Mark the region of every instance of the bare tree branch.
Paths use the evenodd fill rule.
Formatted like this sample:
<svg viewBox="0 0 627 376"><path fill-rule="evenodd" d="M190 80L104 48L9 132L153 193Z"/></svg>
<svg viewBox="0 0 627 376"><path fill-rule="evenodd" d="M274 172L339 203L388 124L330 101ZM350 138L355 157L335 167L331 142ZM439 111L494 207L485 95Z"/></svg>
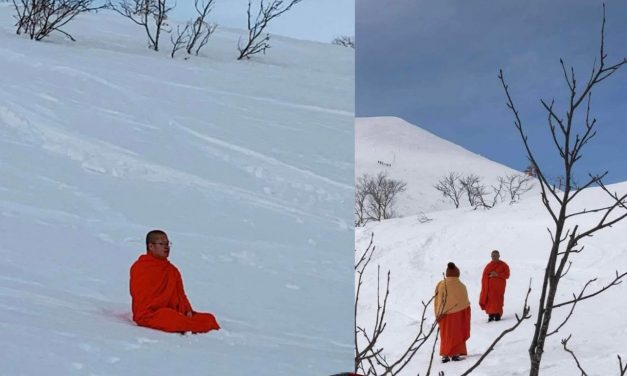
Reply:
<svg viewBox="0 0 627 376"><path fill-rule="evenodd" d="M580 371L582 376L587 376L587 374L583 369L579 361L573 351L567 348L567 344L571 337L572 337L572 333L571 335L564 339L563 338L561 342L565 351L571 354L571 355L575 361L577 366Z"/></svg>
<svg viewBox="0 0 627 376"><path fill-rule="evenodd" d="M619 375L622 376L626 375L627 373L627 363L623 366L622 360L620 356L621 355L617 355L619 363Z"/></svg>
<svg viewBox="0 0 627 376"><path fill-rule="evenodd" d="M247 31L248 29L247 41L243 43L241 37L238 43L238 50L240 53L237 60L248 59L253 55L260 53L264 53L270 46L269 41L271 36L267 33L263 38L262 36L270 21L291 9L295 5L303 0L291 0L284 5L282 0L272 0L268 3L264 3L264 0L260 0L258 12L253 20L251 10L251 0L249 0L247 11Z"/></svg>
<svg viewBox="0 0 627 376"><path fill-rule="evenodd" d="M583 300L588 299L597 295L614 286L618 285L622 282L622 278L626 276L627 272L623 273L619 275L617 270L615 279L605 286L593 293L583 296L584 292L587 286L592 282L596 281L596 278L588 281L578 296L577 296L572 300L553 305L553 308L558 308L566 305L573 304Z"/></svg>

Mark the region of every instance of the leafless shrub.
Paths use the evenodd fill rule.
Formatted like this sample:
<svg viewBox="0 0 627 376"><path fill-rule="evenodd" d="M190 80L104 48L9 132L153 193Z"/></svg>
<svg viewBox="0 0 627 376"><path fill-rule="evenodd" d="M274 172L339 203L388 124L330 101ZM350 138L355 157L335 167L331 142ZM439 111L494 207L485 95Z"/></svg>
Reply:
<svg viewBox="0 0 627 376"><path fill-rule="evenodd" d="M173 58L177 52L185 48L185 47L189 42L189 24L186 24L182 31L178 24L176 33L171 33L170 38L173 45L172 51L170 56Z"/></svg>
<svg viewBox="0 0 627 376"><path fill-rule="evenodd" d="M24 34L29 35L30 39L39 41L47 37L54 31L56 31L63 34L73 41L75 41L74 37L61 29L79 14L103 8L105 6L93 6L93 0L13 0L13 5L16 12L16 35Z"/></svg>
<svg viewBox="0 0 627 376"><path fill-rule="evenodd" d="M460 178L459 181L461 185L471 207L476 208L480 207L484 207L489 208L490 206L486 204L486 199L485 199L488 194L487 188L481 183L482 178L474 174L470 174Z"/></svg>
<svg viewBox="0 0 627 376"><path fill-rule="evenodd" d="M511 203L513 203L519 200L521 195L531 190L534 185L532 184L533 178L532 176L524 174L506 174L505 177L499 177L499 182L504 189Z"/></svg>
<svg viewBox="0 0 627 376"><path fill-rule="evenodd" d="M107 7L113 10L132 21L136 24L143 27L149 40L148 47L155 51L159 51L159 44L162 31L170 32L170 30L164 29L169 12L176 6L168 6L168 0L107 0Z"/></svg>
<svg viewBox="0 0 627 376"><path fill-rule="evenodd" d="M395 215L394 208L395 201L398 194L406 191L406 183L399 180L389 179L385 173L381 172L375 177L365 174L358 178L356 183L355 204L356 226L360 226L365 224L370 221L379 221L391 218Z"/></svg>
<svg viewBox="0 0 627 376"><path fill-rule="evenodd" d="M238 43L238 47L239 55L237 60L248 59L253 55L260 53L264 53L270 46L269 42L270 38L269 32L262 36L270 21L291 9L295 5L303 0L291 0L284 5L282 0L271 0L270 3L264 3L264 0L261 0L258 11L254 19L251 13L251 0L248 3L247 14L248 18L247 27L248 32L247 41L243 43L241 37Z"/></svg>
<svg viewBox="0 0 627 376"><path fill-rule="evenodd" d="M452 172L447 176L442 177L434 187L437 190L441 192L443 196L451 200L455 206L455 208L459 208L460 202L463 192L463 187L459 179L461 175L457 173Z"/></svg>
<svg viewBox="0 0 627 376"><path fill-rule="evenodd" d="M350 36L340 36L333 39L332 44L341 46L346 47L355 48L355 41L354 37Z"/></svg>
<svg viewBox="0 0 627 376"><path fill-rule="evenodd" d="M178 51L185 49L188 55L193 54L197 56L202 48L206 45L210 37L217 28L217 24L211 24L206 21L206 18L211 11L215 0L195 0L195 8L198 15L194 21L188 21L183 29L178 26L176 34L171 34L171 39L173 46L171 57L173 58Z"/></svg>
<svg viewBox="0 0 627 376"><path fill-rule="evenodd" d="M191 25L191 35L186 48L187 53L197 55L203 46L205 46L208 41L209 37L213 34L217 27L217 24L210 24L205 20L211 11L214 4L214 0L195 0L195 8L198 14L198 16Z"/></svg>
<svg viewBox="0 0 627 376"><path fill-rule="evenodd" d="M471 207L488 209L492 208L502 201L505 194L510 197L510 204L520 199L520 196L532 189L533 185L530 182L534 179L529 176L518 174L509 174L497 178L497 185L492 185L488 189L482 182L482 178L474 174L463 176L458 173L451 172L448 176L443 176L434 187L453 203L457 209L461 203L462 197L466 197Z"/></svg>

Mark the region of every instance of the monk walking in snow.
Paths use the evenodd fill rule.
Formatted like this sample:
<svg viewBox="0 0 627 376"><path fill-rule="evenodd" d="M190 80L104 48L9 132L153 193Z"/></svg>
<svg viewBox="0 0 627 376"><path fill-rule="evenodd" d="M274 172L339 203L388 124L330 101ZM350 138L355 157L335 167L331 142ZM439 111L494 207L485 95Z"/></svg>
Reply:
<svg viewBox="0 0 627 376"><path fill-rule="evenodd" d="M445 363L451 360L456 361L463 360L462 356L467 355L466 342L470 337L470 325L471 311L466 286L459 280L460 272L455 263L449 262L446 271L446 278L438 283L436 287L434 301L435 315L439 324L440 334L440 354L442 357L442 362Z"/></svg>
<svg viewBox="0 0 627 376"><path fill-rule="evenodd" d="M489 322L494 321L499 321L503 315L504 296L506 285L506 281L510 275L510 271L508 265L504 262L500 260L500 254L498 250L494 250L491 254L492 261L486 265L483 272L479 305L489 316Z"/></svg>
<svg viewBox="0 0 627 376"><path fill-rule="evenodd" d="M140 256L132 266L130 272L130 292L132 299L133 320L139 325L168 332L177 332L182 333L189 331L196 333L201 333L221 329L213 314L196 312L192 308L185 294L180 273L176 267L168 261L171 244L166 233L160 230L153 230L146 235L146 245L147 253Z"/></svg>

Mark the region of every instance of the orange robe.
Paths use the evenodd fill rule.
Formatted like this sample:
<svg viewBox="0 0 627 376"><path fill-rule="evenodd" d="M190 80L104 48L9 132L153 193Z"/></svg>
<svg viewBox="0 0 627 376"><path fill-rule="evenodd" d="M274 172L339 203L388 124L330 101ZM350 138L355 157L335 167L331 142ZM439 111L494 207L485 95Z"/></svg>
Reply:
<svg viewBox="0 0 627 376"><path fill-rule="evenodd" d="M471 311L470 307L467 307L463 310L458 312L442 315L439 323L441 343L440 344L440 356L446 356L467 355L466 341L470 338L470 331Z"/></svg>
<svg viewBox="0 0 627 376"><path fill-rule="evenodd" d="M434 308L440 330L440 356L446 356L467 355L466 342L470 337L470 327L471 311L466 288L464 284L460 281L458 277L446 277L443 281L439 282L435 289Z"/></svg>
<svg viewBox="0 0 627 376"><path fill-rule="evenodd" d="M201 333L220 328L213 314L193 311L184 291L181 275L177 268L166 259L159 259L148 253L140 256L132 266L130 272L130 292L132 299L133 320L139 325L169 332L181 332L191 331L195 333ZM186 317L187 312L192 312L192 317Z"/></svg>
<svg viewBox="0 0 627 376"><path fill-rule="evenodd" d="M488 263L484 269L482 277L482 285L479 303L481 309L490 315L496 314L503 315L504 296L506 284L506 279L508 279L510 275L510 271L508 265L504 262L499 260ZM495 277L491 277L487 276L493 271L499 274Z"/></svg>

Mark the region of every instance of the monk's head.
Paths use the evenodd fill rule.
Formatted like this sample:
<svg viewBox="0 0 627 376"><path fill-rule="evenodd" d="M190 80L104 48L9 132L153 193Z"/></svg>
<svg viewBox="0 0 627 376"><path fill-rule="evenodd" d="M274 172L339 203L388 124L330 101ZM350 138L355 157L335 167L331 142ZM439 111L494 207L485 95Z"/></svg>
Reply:
<svg viewBox="0 0 627 376"><path fill-rule="evenodd" d="M458 267L452 262L449 262L447 266L446 273L446 277L459 277L460 275L460 271Z"/></svg>
<svg viewBox="0 0 627 376"><path fill-rule="evenodd" d="M160 259L167 259L169 255L170 249L171 244L165 232L161 230L153 230L148 232L146 238L146 248L147 252Z"/></svg>
<svg viewBox="0 0 627 376"><path fill-rule="evenodd" d="M493 250L491 253L491 257L492 261L499 261L500 255L499 251L497 250Z"/></svg>

